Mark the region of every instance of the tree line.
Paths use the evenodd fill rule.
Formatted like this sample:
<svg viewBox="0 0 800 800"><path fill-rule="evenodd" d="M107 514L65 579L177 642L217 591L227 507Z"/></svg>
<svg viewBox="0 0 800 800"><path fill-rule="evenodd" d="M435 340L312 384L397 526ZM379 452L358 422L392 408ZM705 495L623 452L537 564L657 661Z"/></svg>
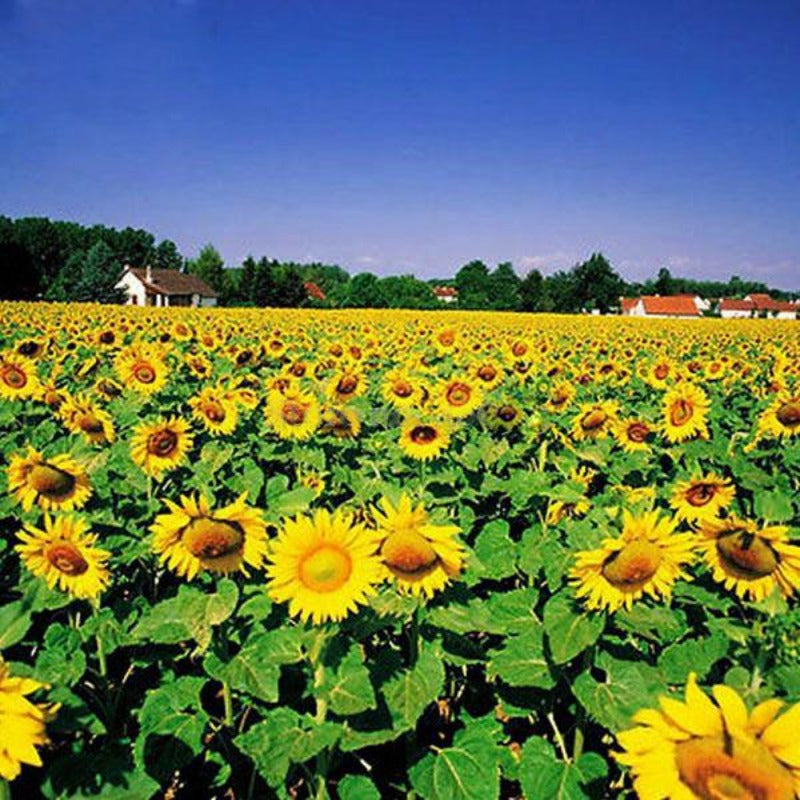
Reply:
<svg viewBox="0 0 800 800"><path fill-rule="evenodd" d="M127 227L121 230L101 225L88 226L41 217L11 218L0 216L0 265L3 277L0 289L2 299L121 302L125 295L115 287L125 265L177 269L198 275L218 293L221 304L269 307L409 308L426 309L443 307L432 291L434 286L454 286L459 299L451 307L496 310L570 312L615 310L622 295L697 293L703 297L740 297L758 291L784 300L796 295L771 289L765 284L733 277L727 282L673 277L667 267L659 270L656 277L641 283L627 283L601 253L594 253L582 263L546 276L534 268L521 278L510 262L501 262L492 269L479 259L461 266L453 279L423 281L411 275L381 277L365 271L352 276L340 266L320 263L303 264L249 256L238 267L227 267L220 253L208 243L193 260L184 257L171 239L160 240L146 230Z"/></svg>

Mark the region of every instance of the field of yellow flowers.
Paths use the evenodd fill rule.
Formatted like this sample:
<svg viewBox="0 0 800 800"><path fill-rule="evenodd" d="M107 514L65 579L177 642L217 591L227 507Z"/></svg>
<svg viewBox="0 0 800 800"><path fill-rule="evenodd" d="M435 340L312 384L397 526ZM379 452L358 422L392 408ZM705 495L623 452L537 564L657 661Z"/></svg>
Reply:
<svg viewBox="0 0 800 800"><path fill-rule="evenodd" d="M209 310L0 304L0 797L140 800L298 798L466 800L635 797L645 800L791 800L800 796L800 512L800 325L770 321L677 321L445 312Z"/></svg>

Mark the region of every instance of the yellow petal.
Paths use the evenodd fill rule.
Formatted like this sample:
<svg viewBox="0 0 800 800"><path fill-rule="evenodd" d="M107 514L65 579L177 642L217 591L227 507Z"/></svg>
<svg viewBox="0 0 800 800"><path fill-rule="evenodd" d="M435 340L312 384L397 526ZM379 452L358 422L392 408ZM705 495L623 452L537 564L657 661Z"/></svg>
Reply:
<svg viewBox="0 0 800 800"><path fill-rule="evenodd" d="M763 733L761 739L764 744L771 749L776 750L781 748L790 746L797 736L797 732L800 727L800 704L796 704L770 724Z"/></svg>
<svg viewBox="0 0 800 800"><path fill-rule="evenodd" d="M713 695L721 710L726 728L729 732L742 731L746 729L748 721L748 711L743 701L737 692L729 687L724 685L715 685L712 690Z"/></svg>

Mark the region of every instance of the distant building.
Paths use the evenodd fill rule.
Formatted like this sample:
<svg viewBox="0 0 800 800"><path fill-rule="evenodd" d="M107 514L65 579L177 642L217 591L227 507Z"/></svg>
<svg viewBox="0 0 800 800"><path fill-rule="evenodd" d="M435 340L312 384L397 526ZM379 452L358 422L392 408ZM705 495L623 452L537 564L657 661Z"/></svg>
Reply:
<svg viewBox="0 0 800 800"><path fill-rule="evenodd" d="M638 298L621 298L621 311L623 315L629 316L662 318L666 317L675 318L699 318L702 305L705 301L693 295L680 295L670 296L646 295Z"/></svg>
<svg viewBox="0 0 800 800"><path fill-rule="evenodd" d="M458 301L458 289L451 286L434 286L432 290L437 299L441 302L449 304Z"/></svg>
<svg viewBox="0 0 800 800"><path fill-rule="evenodd" d="M315 283L311 281L308 281L303 284L308 298L314 300L323 301L327 298L325 292Z"/></svg>
<svg viewBox="0 0 800 800"><path fill-rule="evenodd" d="M127 265L116 287L127 291L127 304L158 307L171 306L217 306L218 294L198 276L170 269L136 268Z"/></svg>
<svg viewBox="0 0 800 800"><path fill-rule="evenodd" d="M754 293L748 295L742 300L723 298L720 304L720 315L725 318L764 317L782 319L797 319L798 311L798 305L792 302L775 300L765 293Z"/></svg>

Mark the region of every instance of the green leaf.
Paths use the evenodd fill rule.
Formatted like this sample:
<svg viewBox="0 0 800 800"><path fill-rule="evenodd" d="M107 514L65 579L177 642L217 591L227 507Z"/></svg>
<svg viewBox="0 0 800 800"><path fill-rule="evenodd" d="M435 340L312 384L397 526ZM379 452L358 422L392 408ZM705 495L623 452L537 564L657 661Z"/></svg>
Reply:
<svg viewBox="0 0 800 800"><path fill-rule="evenodd" d="M19 600L0 607L0 651L9 647L21 641L31 626L31 612L28 604L21 600Z"/></svg>
<svg viewBox="0 0 800 800"><path fill-rule="evenodd" d="M689 672L695 672L700 680L708 674L713 665L727 654L731 641L723 635L716 633L704 638L692 639L669 646L663 650L658 660L658 666L668 683L684 683Z"/></svg>
<svg viewBox="0 0 800 800"><path fill-rule="evenodd" d="M535 625L523 633L507 639L503 648L491 656L488 668L488 674L490 678L498 677L510 686L549 689L555 685L544 651L544 631L540 625Z"/></svg>
<svg viewBox="0 0 800 800"><path fill-rule="evenodd" d="M624 630L639 636L655 640L659 642L670 641L680 637L686 629L685 615L681 612L661 606L649 606L642 604L634 604L630 610L622 609L616 612L613 618L613 623Z"/></svg>
<svg viewBox="0 0 800 800"><path fill-rule="evenodd" d="M571 660L589 646L595 643L603 631L606 619L604 614L583 612L576 604L571 594L560 592L552 597L544 607L543 622L553 660L556 664L562 664Z"/></svg>
<svg viewBox="0 0 800 800"><path fill-rule="evenodd" d="M416 663L410 668L401 672L388 680L383 687L382 692L397 727L398 725L406 729L414 727L425 708L437 698L442 687L445 675L442 659L438 652L431 646L422 646Z"/></svg>
<svg viewBox="0 0 800 800"><path fill-rule="evenodd" d="M355 645L350 647L346 654L334 669L325 668L323 682L318 691L319 696L327 700L330 710L336 714L351 715L376 707L376 700L368 669L364 664L363 655L359 646Z"/></svg>
<svg viewBox="0 0 800 800"><path fill-rule="evenodd" d="M204 733L209 719L201 704L200 692L205 684L204 678L185 676L167 682L156 690L149 691L141 708L138 712L140 731L134 746L134 758L137 765L145 769L148 774L161 781L165 781L176 770L188 763L202 750Z"/></svg>
<svg viewBox="0 0 800 800"><path fill-rule="evenodd" d="M767 522L788 522L794 517L794 510L791 495L779 489L774 489L770 491L757 491L754 496L754 505L757 516Z"/></svg>
<svg viewBox="0 0 800 800"><path fill-rule="evenodd" d="M293 517L306 511L316 496L312 488L300 487L290 490L288 489L289 481L285 475L277 475L266 482L266 516L271 521L279 521L284 517Z"/></svg>
<svg viewBox="0 0 800 800"><path fill-rule="evenodd" d="M340 800L380 800L380 793L373 783L368 777L361 775L347 775L337 784L337 790Z"/></svg>
<svg viewBox="0 0 800 800"><path fill-rule="evenodd" d="M488 608L490 622L486 629L491 632L500 634L521 633L532 626L540 624L534 615L533 608L538 598L538 590L532 586L503 592L493 593L486 604Z"/></svg>
<svg viewBox="0 0 800 800"><path fill-rule="evenodd" d="M481 531L475 540L474 551L485 571L486 577L497 580L513 575L516 571L516 545L509 537L509 524L504 520L491 520Z"/></svg>
<svg viewBox="0 0 800 800"><path fill-rule="evenodd" d="M591 796L585 788L587 784L607 774L607 764L597 753L584 753L576 763L567 763L558 759L551 744L541 737L531 737L523 745L519 770L519 778L525 797L529 800L544 800L582 800Z"/></svg>
<svg viewBox="0 0 800 800"><path fill-rule="evenodd" d="M134 640L166 644L173 644L192 639L196 641L200 651L206 650L211 641L212 629L223 622L233 613L238 597L238 591L233 581L226 579L219 582L216 592L208 594L197 588L183 585L179 588L177 596L154 605L145 612L131 633Z"/></svg>
<svg viewBox="0 0 800 800"><path fill-rule="evenodd" d="M55 685L69 686L78 682L87 668L86 656L82 649L81 636L76 629L57 624L50 624L44 636L44 646L37 658L35 668L35 677L42 682Z"/></svg>

